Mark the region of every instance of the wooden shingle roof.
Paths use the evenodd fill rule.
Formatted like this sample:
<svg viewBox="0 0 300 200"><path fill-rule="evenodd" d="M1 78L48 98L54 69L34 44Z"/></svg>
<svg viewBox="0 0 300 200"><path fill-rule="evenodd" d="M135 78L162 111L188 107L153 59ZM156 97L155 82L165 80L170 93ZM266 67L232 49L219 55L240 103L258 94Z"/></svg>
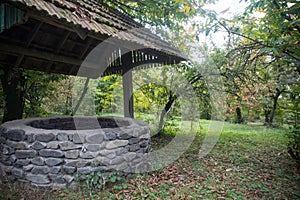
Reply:
<svg viewBox="0 0 300 200"><path fill-rule="evenodd" d="M129 49L133 46L141 46L140 50L132 51L126 56L136 68L140 64L154 63L169 64L177 63L185 59L178 49L174 48L169 44L143 27L125 14L109 7L95 0L3 0L1 3L1 18L0 23L1 27L0 38L0 66L7 66L20 67L42 71L75 75L77 74L78 70L84 59L96 46L108 38L114 38L113 43L115 48L111 55L107 60L109 66L103 74L120 73L124 70L123 64L129 62L122 62L125 56L121 56L121 49Z"/></svg>

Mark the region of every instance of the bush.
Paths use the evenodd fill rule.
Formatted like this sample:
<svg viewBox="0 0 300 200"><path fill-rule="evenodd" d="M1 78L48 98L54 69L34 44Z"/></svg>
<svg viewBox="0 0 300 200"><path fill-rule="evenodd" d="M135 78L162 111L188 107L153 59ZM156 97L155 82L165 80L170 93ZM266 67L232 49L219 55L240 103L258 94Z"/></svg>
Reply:
<svg viewBox="0 0 300 200"><path fill-rule="evenodd" d="M292 129L289 131L288 135L289 139L288 148L288 152L293 159L295 159L300 165L300 126L298 125L294 125Z"/></svg>

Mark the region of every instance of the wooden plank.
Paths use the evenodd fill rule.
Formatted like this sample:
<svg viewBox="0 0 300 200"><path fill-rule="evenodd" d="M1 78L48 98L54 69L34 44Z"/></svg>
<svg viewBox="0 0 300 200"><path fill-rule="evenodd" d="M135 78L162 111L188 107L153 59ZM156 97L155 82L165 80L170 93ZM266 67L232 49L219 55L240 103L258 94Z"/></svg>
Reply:
<svg viewBox="0 0 300 200"><path fill-rule="evenodd" d="M69 64L77 65L81 65L81 64L83 61L73 57L69 57L60 55L57 55L53 53L47 52L43 52L37 49L29 48L24 47L11 44L8 44L0 42L0 52L4 53L5 54L17 55L21 54L21 55L34 57L38 58L55 62L59 62Z"/></svg>
<svg viewBox="0 0 300 200"><path fill-rule="evenodd" d="M132 74L132 52L129 52L123 56L123 62L124 66L122 73L123 95L124 115L124 117L127 117L134 118L134 108L133 93Z"/></svg>

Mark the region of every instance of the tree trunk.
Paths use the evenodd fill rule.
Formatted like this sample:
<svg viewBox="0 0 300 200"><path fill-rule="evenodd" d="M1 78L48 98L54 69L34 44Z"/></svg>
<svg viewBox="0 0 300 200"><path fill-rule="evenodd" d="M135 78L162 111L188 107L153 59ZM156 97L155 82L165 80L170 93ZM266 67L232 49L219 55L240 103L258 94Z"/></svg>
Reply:
<svg viewBox="0 0 300 200"><path fill-rule="evenodd" d="M242 112L240 107L236 107L236 116L237 118L236 123L240 124L241 123L243 122Z"/></svg>
<svg viewBox="0 0 300 200"><path fill-rule="evenodd" d="M24 78L22 73L19 69L7 68L2 68L3 72L4 73L0 76L2 85L5 104L3 119L2 121L3 123L9 121L18 119L22 119L22 117L24 109L24 103L25 105L24 97L25 93L24 92Z"/></svg>
<svg viewBox="0 0 300 200"><path fill-rule="evenodd" d="M269 115L270 117L270 110L266 109L264 109L265 121L265 125L268 125L270 122Z"/></svg>
<svg viewBox="0 0 300 200"><path fill-rule="evenodd" d="M273 97L273 103L272 108L270 113L269 124L270 125L272 125L274 120L275 113L277 106L277 104L279 97L283 91L281 91L278 89L276 89L276 93Z"/></svg>
<svg viewBox="0 0 300 200"><path fill-rule="evenodd" d="M161 112L160 117L160 119L158 129L158 135L161 135L165 120L164 122L165 115L170 111L170 110L173 104L178 97L177 95L172 96L171 94L169 97L169 99L164 108Z"/></svg>

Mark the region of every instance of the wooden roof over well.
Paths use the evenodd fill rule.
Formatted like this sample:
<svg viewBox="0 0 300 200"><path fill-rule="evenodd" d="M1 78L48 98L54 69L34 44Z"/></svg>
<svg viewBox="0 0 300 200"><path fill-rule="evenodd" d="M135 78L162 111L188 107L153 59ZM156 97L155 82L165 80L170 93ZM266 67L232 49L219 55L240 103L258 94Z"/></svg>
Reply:
<svg viewBox="0 0 300 200"><path fill-rule="evenodd" d="M123 73L126 68L125 64L134 67L141 68L143 64L155 63L164 64L173 64L184 60L184 56L177 49L172 47L166 42L146 29L125 14L111 8L97 0L2 0L0 4L1 13L0 28L0 65L3 67L19 67L48 72L76 75L81 64L88 54L99 44L103 41L109 38L115 38L112 41L113 50L105 61L108 67L103 74ZM102 75L95 72L90 72L85 75L93 78ZM134 48L136 46L142 47L137 50L129 52L125 54L126 50Z"/></svg>

